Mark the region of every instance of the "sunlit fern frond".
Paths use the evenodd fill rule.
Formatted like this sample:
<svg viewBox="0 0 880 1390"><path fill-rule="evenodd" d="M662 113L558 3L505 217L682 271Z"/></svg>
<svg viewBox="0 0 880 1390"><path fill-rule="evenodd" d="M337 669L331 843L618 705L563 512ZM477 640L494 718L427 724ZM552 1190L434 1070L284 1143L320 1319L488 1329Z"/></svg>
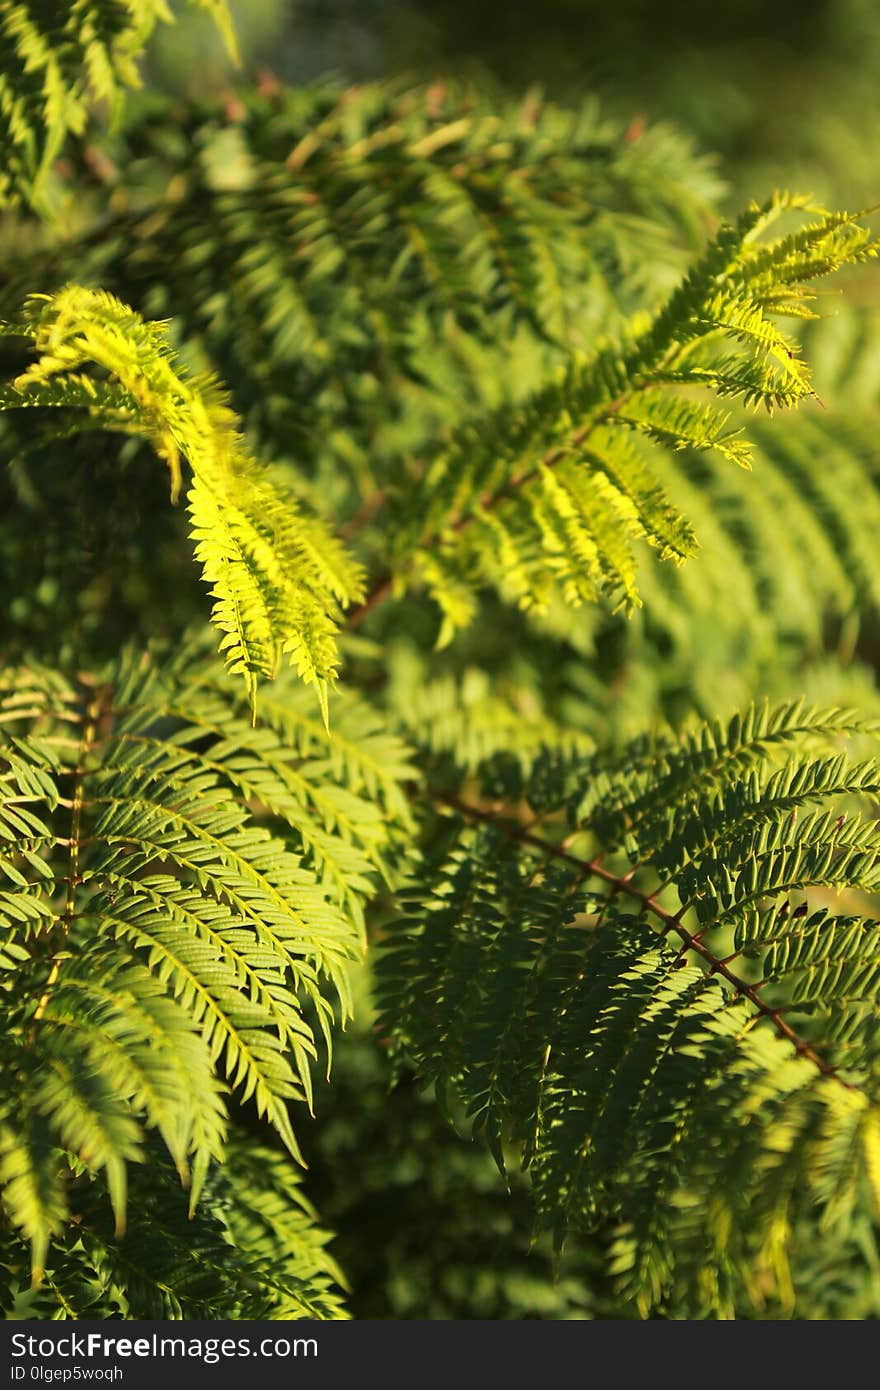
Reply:
<svg viewBox="0 0 880 1390"><path fill-rule="evenodd" d="M3 1044L2 1174L6 1211L33 1245L36 1270L45 1266L50 1239L61 1236L70 1219L67 1166L103 1176L121 1229L125 1219L127 1172L144 1159L147 1131L159 1133L195 1203L211 1166L225 1154L226 1092L252 1104L297 1155L290 1104L311 1101L317 1030L328 1046L335 1016L349 1013L347 966L361 951L363 900L374 892L384 857L404 823L396 785L407 770L405 750L393 740L377 738L374 717L351 711L352 729L366 729L364 757L373 757L392 809L381 821L370 803L334 775L333 743L325 736L324 757L305 756L252 728L236 682L190 652L177 670L126 657L103 672L67 679L39 668L5 672L0 703L2 871L0 965L9 986ZM304 715L293 691L291 718Z"/></svg>
<svg viewBox="0 0 880 1390"><path fill-rule="evenodd" d="M67 3L39 3L35 0L4 0L0 7L0 128L4 149L4 167L0 177L0 206L19 197L39 199L46 172L63 147L66 135L83 133L92 106L106 102L112 115L119 114L125 89L140 85L137 62L156 23L174 18L168 0L71 0ZM236 49L226 0L189 0L214 18L231 53Z"/></svg>
<svg viewBox="0 0 880 1390"><path fill-rule="evenodd" d="M51 433L56 412L63 410L66 429L118 431L146 438L170 470L172 500L184 486L183 469L188 466L187 498L195 555L214 601L212 615L229 668L244 677L253 703L258 675L272 676L285 653L306 683L314 685L327 718L327 687L337 673L336 637L342 606L362 595L362 573L319 518L306 516L295 500L247 450L235 417L213 380L189 376L180 366L169 342L166 324L147 321L106 292L70 287L53 296L33 296L18 320L3 327L6 336L32 342L35 359L0 391L0 409L34 412L34 445L43 416Z"/></svg>

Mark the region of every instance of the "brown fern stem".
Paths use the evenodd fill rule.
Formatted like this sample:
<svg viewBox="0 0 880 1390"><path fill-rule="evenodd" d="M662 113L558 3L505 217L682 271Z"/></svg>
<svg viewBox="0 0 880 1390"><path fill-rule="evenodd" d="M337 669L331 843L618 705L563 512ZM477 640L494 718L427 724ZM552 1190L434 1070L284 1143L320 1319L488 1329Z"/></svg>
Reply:
<svg viewBox="0 0 880 1390"><path fill-rule="evenodd" d="M664 934L675 933L683 943L683 951L693 951L708 965L708 974L722 976L740 998L748 1000L758 1015L768 1020L776 1032L793 1046L796 1052L813 1063L822 1075L833 1077L849 1089L856 1089L841 1077L836 1068L822 1058L806 1040L801 1038L782 1015L782 1009L772 1007L760 998L759 991L763 982L752 984L744 980L729 968L726 958L718 957L698 935L690 934L680 920L689 905L685 904L674 914L659 902L657 895L662 889L647 894L631 882L633 871L620 875L607 868L598 856L588 860L573 854L566 848L524 829L494 813L462 801L455 796L441 795L434 799L451 807L469 819L494 825L515 839L576 867L584 877L593 876L608 884L614 895L620 894L636 901L662 923Z"/></svg>
<svg viewBox="0 0 880 1390"><path fill-rule="evenodd" d="M360 604L349 610L346 616L347 625L352 628L358 626L376 606L386 599L391 593L393 580L391 575L383 575L375 583L365 599Z"/></svg>

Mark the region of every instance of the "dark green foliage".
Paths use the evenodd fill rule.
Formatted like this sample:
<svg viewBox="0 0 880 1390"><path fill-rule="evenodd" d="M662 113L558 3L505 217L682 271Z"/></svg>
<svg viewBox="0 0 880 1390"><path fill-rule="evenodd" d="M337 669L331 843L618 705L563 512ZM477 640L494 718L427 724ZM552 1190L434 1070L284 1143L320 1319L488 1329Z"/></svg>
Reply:
<svg viewBox="0 0 880 1390"><path fill-rule="evenodd" d="M868 281L877 249L866 219L781 193L723 220L714 168L673 131L527 97L491 98L450 81L285 90L268 75L219 101L144 97L95 144L81 141L91 101L134 80L134 54L164 9L157 4L3 5L0 36L27 60L14 70L0 45L0 116L12 138L2 233L0 419L4 668L0 683L0 1160L3 1303L13 1316L308 1317L877 1316L878 1075L878 705L873 679L877 622L876 320L869 308L816 324L818 280L849 265ZM379 1022L343 1040L339 1075L323 1078L352 1004L352 970L367 945L376 962ZM334 1257L302 1186L301 1147L312 1162L310 1197L340 1234Z"/></svg>
<svg viewBox="0 0 880 1390"><path fill-rule="evenodd" d="M358 1009L361 1025L339 1040L332 1077L313 1133L302 1136L309 1165L308 1188L324 1216L339 1234L333 1248L348 1277L350 1313L356 1318L576 1318L596 1316L614 1306L602 1286L599 1251L591 1249L569 1253L558 1269L549 1239L534 1240L528 1191L525 1182L504 1183L484 1147L471 1142L460 1113L455 1118L461 1133L438 1108L433 1093L423 1091L409 1072L389 1089L386 1043L365 1027L364 1010Z"/></svg>
<svg viewBox="0 0 880 1390"><path fill-rule="evenodd" d="M224 1167L213 1169L197 1212L191 1216L173 1170L156 1152L134 1170L130 1196L132 1215L123 1241L114 1233L105 1184L88 1177L72 1184L73 1219L64 1236L53 1243L51 1262L39 1286L31 1290L29 1253L25 1244L7 1236L0 1253L17 1316L63 1318L213 1319L218 1318L344 1318L339 1291L342 1275L324 1247L327 1240L301 1190L297 1170L277 1154L254 1143L251 1136L231 1136Z"/></svg>
<svg viewBox="0 0 880 1390"><path fill-rule="evenodd" d="M562 1242L569 1230L617 1224L607 1258L619 1285L645 1313L660 1305L733 1311L741 1283L755 1291L769 1273L787 1287L786 1238L801 1213L813 1207L827 1228L845 1230L877 1176L878 1139L876 1010L878 921L862 909L817 907L816 892L874 894L880 886L880 840L875 824L839 809L880 791L880 765L798 755L798 743L833 738L861 726L855 716L793 707L736 717L726 729L704 727L679 744L661 740L626 751L618 768L592 757L512 785L523 820L511 823L490 808L437 794L465 816L422 898L395 930L381 969L386 1025L427 1081L455 1090L503 1167L505 1141L517 1143L532 1180L538 1217Z"/></svg>

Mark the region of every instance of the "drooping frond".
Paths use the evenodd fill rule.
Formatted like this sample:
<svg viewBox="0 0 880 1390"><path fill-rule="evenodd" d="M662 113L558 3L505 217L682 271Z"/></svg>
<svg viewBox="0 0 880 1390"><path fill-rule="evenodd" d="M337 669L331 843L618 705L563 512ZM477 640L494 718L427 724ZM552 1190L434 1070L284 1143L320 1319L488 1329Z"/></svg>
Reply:
<svg viewBox="0 0 880 1390"><path fill-rule="evenodd" d="M459 1110L453 1126L407 1070L389 1087L386 1045L358 1000L353 1027L338 1041L331 1084L322 1098L322 1121L304 1138L309 1166L305 1186L339 1236L333 1247L351 1285L349 1305L354 1318L435 1319L557 1319L614 1316L614 1306L600 1280L601 1256L593 1246L567 1249L563 1261L555 1259L550 1236L534 1237L528 1179L510 1172L504 1181L485 1147L469 1142L457 1128L467 1128ZM377 1238L365 1238L364 1222Z"/></svg>
<svg viewBox="0 0 880 1390"><path fill-rule="evenodd" d="M53 297L34 296L27 302L21 319L2 331L32 341L36 359L0 391L0 409L48 414L48 431L55 429L55 412L64 411L63 430L110 430L145 437L169 468L173 500L181 490L183 463L191 470L187 496L195 554L214 600L212 618L222 635L221 644L229 669L244 676L253 701L258 675L274 675L281 655L286 653L304 681L315 686L326 718L327 686L337 671L335 637L342 604L353 602L362 592L361 572L321 521L304 515L293 497L249 454L225 399L211 380L186 376L169 345L166 324L146 321L109 294L70 286Z"/></svg>
<svg viewBox="0 0 880 1390"><path fill-rule="evenodd" d="M349 737L363 734L360 767L372 761L389 809L382 816L366 798L345 736L316 755L319 721L305 755L249 723L237 683L188 651L173 668L125 658L103 673L69 680L39 669L5 672L0 703L0 922L0 966L10 987L3 1032L0 1167L7 1213L33 1247L36 1270L46 1267L49 1239L63 1237L71 1212L64 1174L68 1163L105 1181L120 1229L125 1221L127 1171L142 1160L148 1130L160 1135L195 1204L211 1164L225 1153L225 1091L251 1103L297 1155L289 1105L311 1099L316 1025L329 1046L336 994L343 1020L350 1008L346 964L359 953L362 904L403 821L398 783L408 770L404 750L351 704ZM290 718L307 720L293 690ZM331 769L349 767L337 786Z"/></svg>
<svg viewBox="0 0 880 1390"><path fill-rule="evenodd" d="M119 113L124 89L139 85L137 60L157 22L173 19L169 0L69 0L65 3L40 3L36 0L4 0L0 7L0 136L4 152L4 165L0 177L0 206L17 196L33 197L68 133L81 134L92 105L107 103L113 116ZM226 0L189 0L213 16L232 54L235 46Z"/></svg>
<svg viewBox="0 0 880 1390"><path fill-rule="evenodd" d="M565 761L554 780L538 764L533 784L512 765L493 774L491 803L438 792L437 811L450 815L441 859L422 880L381 964L385 1022L424 1078L458 1094L500 1163L514 1140L530 1173L539 1220L562 1241L571 1230L616 1226L608 1246L608 1270L644 1313L667 1305L729 1311L732 1285L742 1280L758 1300L762 1281L788 1289L787 1250L794 1226L807 1217L839 1233L875 1183L878 1136L877 924L870 900L880 889L880 833L874 821L853 809L880 796L880 765L850 761L838 749L819 757L807 749L866 727L856 715L791 707L749 712L726 727L705 727L680 743L661 739L627 750L617 766L600 757Z"/></svg>

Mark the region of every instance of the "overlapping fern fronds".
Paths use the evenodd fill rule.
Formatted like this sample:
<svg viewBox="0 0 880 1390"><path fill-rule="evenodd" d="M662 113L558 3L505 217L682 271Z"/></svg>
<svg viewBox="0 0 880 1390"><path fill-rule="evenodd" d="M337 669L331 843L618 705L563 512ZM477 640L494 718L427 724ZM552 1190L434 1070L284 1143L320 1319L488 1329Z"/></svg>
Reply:
<svg viewBox="0 0 880 1390"><path fill-rule="evenodd" d="M351 471L361 492L384 484L402 452L419 451L439 427L498 400L498 392L533 387L562 352L589 348L598 333L670 290L709 227L719 183L710 165L679 133L659 125L633 134L602 117L593 101L572 112L537 97L504 102L452 83L413 89L396 81L342 91L332 84L292 93L278 87L240 94L228 103L151 104L121 135L108 163L115 211L106 217L106 187L97 188L95 225L86 217L93 174L82 170L84 231L33 257L20 242L4 272L3 302L14 305L31 289L54 289L70 280L106 287L150 317L174 314L182 338L205 354L233 392L237 407L272 456L286 456L349 505L341 480Z"/></svg>
<svg viewBox="0 0 880 1390"><path fill-rule="evenodd" d="M672 286L685 249L701 241L721 186L710 163L679 132L658 124L634 135L601 115L594 100L570 111L533 94L522 101L489 100L477 90L449 82L418 88L387 81L345 90L330 84L291 93L277 86L262 93L244 91L228 104L151 105L119 138L116 211L99 239L87 233L76 246L77 261L101 277L124 275L125 294L172 295L183 322L225 352L235 352L235 340L260 336L265 358L279 366L347 350L370 349L399 362L420 319L445 309L470 328L497 338L501 324L523 319L549 339L584 346L598 319ZM185 252L178 266L168 263L167 249Z"/></svg>
<svg viewBox="0 0 880 1390"><path fill-rule="evenodd" d="M855 216L822 213L795 232L765 241L764 234L788 209L808 209L808 199L784 196L750 208L734 226L724 226L661 311L591 357L572 359L561 375L518 409L499 411L492 420L464 426L435 458L398 510L396 582L408 561L427 583L445 613L441 641L471 619L478 585L493 581L511 598L532 609L545 607L556 592L574 606L606 592L628 606L638 601L633 539L645 539L664 558L680 562L693 553L697 542L689 522L671 502L650 444L712 453L743 468L751 465L752 445L740 422L717 403L726 399L769 410L796 405L815 394L797 344L777 327L777 317L810 317L811 281L846 264L876 257L877 246ZM717 399L701 399L693 393L703 387Z"/></svg>
<svg viewBox="0 0 880 1390"><path fill-rule="evenodd" d="M386 1026L425 1079L457 1092L502 1165L516 1143L532 1179L538 1218L562 1241L570 1230L616 1227L608 1243L608 1271L643 1312L670 1306L727 1312L739 1280L759 1302L762 1280L788 1291L787 1249L793 1226L807 1216L824 1229L840 1231L877 1184L880 1040L875 1000L880 979L879 928L870 900L880 889L880 831L872 818L853 810L880 797L880 764L849 761L837 746L841 737L866 728L858 715L793 706L749 711L726 726L703 726L684 740L644 740L620 758L544 759L525 780L516 762L495 762L485 799L437 787L437 812L449 817L441 857L420 881L407 915L394 930L381 969Z"/></svg>
<svg viewBox="0 0 880 1390"><path fill-rule="evenodd" d="M6 335L32 341L35 359L0 391L0 408L48 413L47 433L59 428L53 415L62 411L61 435L101 428L145 437L170 469L172 500L183 487L182 460L191 469L187 497L195 554L214 600L213 620L222 634L221 647L231 670L244 676L253 702L258 674L274 675L281 655L286 653L305 682L314 685L327 718L327 687L337 671L336 636L341 605L355 600L362 592L361 571L319 519L305 516L295 501L249 453L222 393L209 378L189 377L178 364L163 323L148 322L109 294L70 286L53 296L32 296L19 319L4 326ZM39 429L33 430L32 446L40 443Z"/></svg>
<svg viewBox="0 0 880 1390"><path fill-rule="evenodd" d="M317 1028L329 1047L336 995L343 1020L349 1009L346 966L360 951L362 906L405 819L398 782L408 771L404 749L349 703L349 733L315 751L321 724L292 699L285 715L284 688L276 696L277 715L303 727L299 750L266 728L252 729L236 684L188 651L177 669L126 658L107 672L74 680L37 668L5 674L0 708L2 799L0 815L0 966L10 987L3 1038L0 1164L4 1205L15 1227L32 1243L35 1269L45 1268L49 1243L69 1230L78 1175L100 1176L122 1229L129 1167L142 1161L149 1130L161 1137L195 1206L210 1169L226 1153L226 1091L252 1104L297 1155L290 1103L311 1102ZM325 774L332 765L341 769L334 786Z"/></svg>
<svg viewBox="0 0 880 1390"><path fill-rule="evenodd" d="M807 413L789 433L750 415L811 401L806 352L778 325L811 316L813 281L877 252L860 219L780 196L711 235L714 175L669 131L605 126L591 107L569 114L537 98L490 104L448 84L282 93L268 76L249 97L173 109L160 98L88 160L69 167L81 203L71 240L49 229L6 272L2 447L18 533L3 550L5 571L20 569L36 495L54 564L27 568L9 592L19 646L34 606L58 610L40 631L57 665L29 664L0 678L0 970L6 985L0 1060L0 1269L15 1309L59 1316L339 1317L338 1274L295 1178L297 1104L312 1105L312 1070L350 1006L348 965L364 945L370 900L411 875L409 916L389 930L381 981L386 1029L427 1080L460 1096L500 1164L523 1157L541 1223L558 1239L589 1230L589 1280L598 1250L626 1309L669 1314L792 1306L787 1259L819 1230L841 1252L872 1222L880 1160L877 1011L880 833L864 806L880 798L880 767L839 751L865 718L795 706L598 752L591 695L605 680L605 708L622 690L600 665L580 661L582 707L568 726L556 656L587 650L570 610L596 598L628 610L649 599L635 640L676 654L714 624L724 648L823 645L826 622L880 597L869 533L880 515L869 429ZM132 53L166 8L157 2L75 0L45 32L42 5L0 2L0 114L13 150L0 197L36 195L65 132L82 130L87 105L133 80ZM229 670L188 644L171 662L117 655L116 578L135 552L131 604L175 646L191 614L155 503L132 504L112 570L101 551L126 485L107 471L140 464L144 440L188 499L191 531ZM418 599L345 647L351 681L326 728L344 611L362 619L393 592ZM439 601L444 642L482 612L505 616L436 662L423 591ZM343 524L362 559L355 561L305 504ZM70 488L41 496L40 472L70 470ZM646 678L684 686L681 668L655 661ZM706 569L679 568L699 539L711 554ZM639 541L664 562L636 577ZM641 689L633 703L647 728L657 704ZM94 439L97 487L81 488ZM86 536L65 503L81 494ZM95 586L82 622L80 575Z"/></svg>
<svg viewBox="0 0 880 1390"><path fill-rule="evenodd" d="M326 1247L328 1239L303 1193L298 1170L283 1156L233 1131L228 1138L224 1165L211 1169L198 1210L191 1214L171 1164L152 1146L147 1161L131 1171L130 1222L123 1241L115 1236L104 1182L99 1178L69 1177L69 1195L76 1218L54 1242L40 1285L31 1286L28 1247L12 1230L0 1237L0 1266L10 1290L4 1302L18 1316L57 1318L218 1319L222 1318L337 1319L346 1317L341 1298L342 1276Z"/></svg>
<svg viewBox="0 0 880 1390"><path fill-rule="evenodd" d="M40 183L69 133L83 133L91 105L104 101L118 115L124 89L139 85L137 60L157 22L174 18L169 0L72 0L56 7L31 0L2 0L0 7L0 131L5 163L0 175L0 207L15 196L31 197L40 191ZM189 0L213 16L231 52L235 46L226 0Z"/></svg>
<svg viewBox="0 0 880 1390"><path fill-rule="evenodd" d="M626 322L625 310L658 304L685 263L674 232L701 240L715 192L710 172L662 128L623 133L599 119L593 107L570 113L537 99L499 106L448 84L409 91L389 83L340 94L331 87L290 95L271 87L222 109L192 105L179 112L188 141L171 140L160 108L151 110L122 137L115 201L131 200L131 210L40 259L41 275L91 275L153 313L173 312L181 335L222 370L258 439L296 468L298 491L322 510L379 518L361 537L376 566L388 565L386 528L395 531L394 569L401 585L405 566L443 602L445 639L473 616L476 590L490 582L534 613L606 593L630 606L645 592L673 624L679 600L703 592L696 577L673 567L656 579L638 575L636 537L673 559L721 545L716 574L734 564L757 627L773 626L767 640L816 640L829 607L838 612L864 587L865 569L851 524L838 547L822 544L826 511L845 509L846 490L829 502L808 421L789 431L754 429L737 404L793 405L811 389L801 353L774 325L776 313L804 314L808 279L871 253L871 242L855 220L835 214L768 243L759 209L719 235L716 247L654 318L668 348L649 366L651 327ZM759 463L762 486L789 505L817 557L799 582L780 567L760 566L760 546L789 544L795 563L807 553L800 537L766 535L775 508L753 508L751 489L717 466L751 455ZM861 439L844 439L834 420L835 453L875 504ZM556 291L528 292L527 275L551 263ZM34 280L26 257L10 273L20 289ZM535 320L557 302L565 307L565 325ZM767 212L768 223L802 199L780 199ZM610 345L595 357L592 344L603 334Z"/></svg>

